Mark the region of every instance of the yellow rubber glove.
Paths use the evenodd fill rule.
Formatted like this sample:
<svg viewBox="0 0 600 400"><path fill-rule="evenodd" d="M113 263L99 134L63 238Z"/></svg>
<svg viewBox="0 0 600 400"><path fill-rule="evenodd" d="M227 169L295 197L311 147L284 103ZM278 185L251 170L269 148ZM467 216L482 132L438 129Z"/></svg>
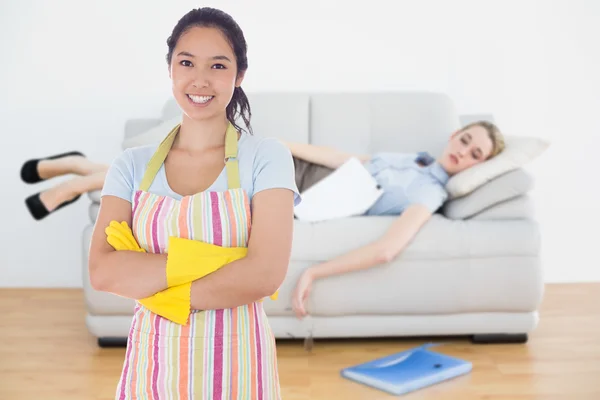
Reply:
<svg viewBox="0 0 600 400"><path fill-rule="evenodd" d="M138 300L139 303L154 313L181 325L186 325L190 314L191 304L191 281L180 285L171 287L163 291L157 293L149 297Z"/></svg>
<svg viewBox="0 0 600 400"><path fill-rule="evenodd" d="M147 252L142 248L140 247L126 221L119 223L116 221L111 221L108 227L105 228L105 232L107 236L107 242L116 250L126 250L142 252Z"/></svg>
<svg viewBox="0 0 600 400"><path fill-rule="evenodd" d="M157 293L149 297L137 300L138 302L148 309L156 314L182 325L186 325L190 313L191 293L191 281L184 284L178 285ZM140 247L126 221L119 223L116 221L111 221L109 225L105 230L107 237L107 241L115 250L120 251L125 250L142 252L146 253L144 249Z"/></svg>
<svg viewBox="0 0 600 400"><path fill-rule="evenodd" d="M167 281L167 286L174 286L201 278L219 269L227 264L245 257L248 249L243 247L236 247L228 248L214 245L196 240L192 240L175 237L170 237L168 245L168 255L166 267Z"/></svg>
<svg viewBox="0 0 600 400"><path fill-rule="evenodd" d="M170 236L168 246L167 271L167 284L169 287L178 285L196 280L216 271L225 265L245 257L247 255L248 249L244 247L223 247L199 241L186 239ZM275 301L278 297L278 291L269 297Z"/></svg>

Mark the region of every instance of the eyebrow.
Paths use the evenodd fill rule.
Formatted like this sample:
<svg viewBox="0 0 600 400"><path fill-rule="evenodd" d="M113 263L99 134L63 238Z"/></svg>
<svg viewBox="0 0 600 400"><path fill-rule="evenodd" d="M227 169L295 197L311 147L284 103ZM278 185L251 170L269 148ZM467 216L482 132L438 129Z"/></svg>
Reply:
<svg viewBox="0 0 600 400"><path fill-rule="evenodd" d="M475 150L475 154L476 152L477 156L482 156L483 154L483 153L480 147L476 147ZM471 139L472 141L472 136L467 132L465 132L465 137L467 137L470 143Z"/></svg>
<svg viewBox="0 0 600 400"><path fill-rule="evenodd" d="M231 61L227 56L221 55L217 55L219 56L213 56L212 59L215 60L227 60L225 61L231 62ZM192 54L188 52L184 51L181 52L176 55L179 56L186 56L191 58L195 58L196 57Z"/></svg>

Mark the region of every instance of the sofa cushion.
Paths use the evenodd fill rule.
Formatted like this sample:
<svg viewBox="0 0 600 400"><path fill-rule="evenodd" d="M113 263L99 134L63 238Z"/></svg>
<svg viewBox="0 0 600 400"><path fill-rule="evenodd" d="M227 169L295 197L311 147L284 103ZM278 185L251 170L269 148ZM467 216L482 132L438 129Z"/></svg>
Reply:
<svg viewBox="0 0 600 400"><path fill-rule="evenodd" d="M481 220L451 220L439 214L434 214L400 255L405 260L433 260L466 257L470 258L491 257L536 256L539 250L539 241L537 225L534 221L522 220L491 221ZM294 238L291 257L292 261L301 261L320 262L331 259L371 243L385 233L397 217L385 216L361 216L313 223L294 220Z"/></svg>
<svg viewBox="0 0 600 400"><path fill-rule="evenodd" d="M400 259L382 266L319 280L314 284L308 304L309 311L316 316L366 315L453 315L467 313L499 313L532 312L539 308L543 287L542 270L539 258L526 256L520 257L502 257L478 258L474 257L441 259L434 261L404 260Z"/></svg>
<svg viewBox="0 0 600 400"><path fill-rule="evenodd" d="M515 197L522 195L530 191L534 185L533 177L529 173L522 169L517 169L501 175L489 181L472 192L464 196L446 201L442 208L442 213L447 217L451 219L466 219L494 205Z"/></svg>
<svg viewBox="0 0 600 400"><path fill-rule="evenodd" d="M538 225L531 220L477 221L455 221L436 215L420 232L404 251L390 262L370 268L317 280L314 285L308 303L308 310L315 316L370 315L454 315L463 313L494 312L529 312L537 310L543 289L542 270L539 257L540 242ZM321 223L296 223L291 262L277 301L264 301L265 311L270 315L293 315L291 299L294 287L303 271L313 265L346 253L373 241L388 228L392 218L360 217Z"/></svg>
<svg viewBox="0 0 600 400"><path fill-rule="evenodd" d="M546 140L541 138L521 136L505 135L505 150L495 157L480 164L474 166L451 177L446 186L450 199L457 198L468 194L488 182L505 173L521 168L528 163L543 153L548 147L550 143Z"/></svg>

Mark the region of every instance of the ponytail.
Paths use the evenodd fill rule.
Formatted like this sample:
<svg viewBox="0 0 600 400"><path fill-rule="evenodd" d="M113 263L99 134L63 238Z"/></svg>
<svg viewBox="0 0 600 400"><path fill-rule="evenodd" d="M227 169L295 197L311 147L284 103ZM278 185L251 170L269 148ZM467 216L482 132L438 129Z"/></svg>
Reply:
<svg viewBox="0 0 600 400"><path fill-rule="evenodd" d="M246 95L241 87L235 87L233 95L229 104L226 109L226 114L227 118L232 125L236 128L236 130L240 131L243 129L237 125L236 120L240 115L244 123L248 129L247 132L252 135L252 129L250 124L251 112L250 105L248 99Z"/></svg>

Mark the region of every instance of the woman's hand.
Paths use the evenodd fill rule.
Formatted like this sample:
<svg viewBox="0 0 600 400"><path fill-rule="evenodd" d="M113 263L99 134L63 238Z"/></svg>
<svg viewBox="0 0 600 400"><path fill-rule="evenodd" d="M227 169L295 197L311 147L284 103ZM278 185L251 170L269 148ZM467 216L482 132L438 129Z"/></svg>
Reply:
<svg viewBox="0 0 600 400"><path fill-rule="evenodd" d="M303 272L298 281L294 290L292 299L292 303L293 309L295 313L298 318L304 318L307 314L305 306L309 295L311 291L313 282L315 278L312 270L309 268Z"/></svg>

